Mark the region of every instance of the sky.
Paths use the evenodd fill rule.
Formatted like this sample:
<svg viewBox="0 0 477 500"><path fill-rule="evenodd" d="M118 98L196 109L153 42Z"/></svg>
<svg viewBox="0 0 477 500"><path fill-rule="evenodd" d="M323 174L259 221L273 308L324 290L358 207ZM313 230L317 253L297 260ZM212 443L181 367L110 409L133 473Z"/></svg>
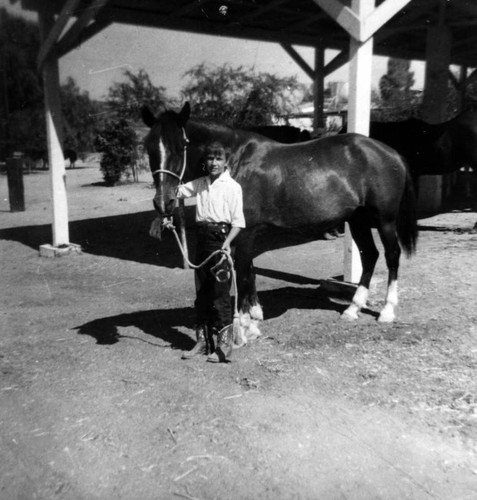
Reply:
<svg viewBox="0 0 477 500"><path fill-rule="evenodd" d="M183 74L195 65L205 62L209 67L218 67L228 63L235 67L240 65L252 68L257 72L266 72L282 76L296 76L301 83L310 84L311 80L284 50L278 44L193 34L161 29L143 28L130 25L113 24L79 47L60 59L60 80L63 84L70 75L81 89L88 92L91 98L101 99L106 96L111 85L124 80L123 72L127 69L135 73L142 68L148 73L154 85L165 87L168 96L176 98L187 81ZM377 87L380 78L387 70L387 59L382 57L374 57L372 83L373 87ZM326 77L325 83L332 81L348 81L348 64ZM22 11L20 2L10 6L9 0L0 0L0 7L5 7L12 13L25 15L31 19L35 19L32 14ZM415 88L422 88L423 78L422 63L414 62L411 67L415 74ZM295 46L295 48L309 65L313 67L314 52L311 48ZM337 53L333 51L325 51L325 63Z"/></svg>

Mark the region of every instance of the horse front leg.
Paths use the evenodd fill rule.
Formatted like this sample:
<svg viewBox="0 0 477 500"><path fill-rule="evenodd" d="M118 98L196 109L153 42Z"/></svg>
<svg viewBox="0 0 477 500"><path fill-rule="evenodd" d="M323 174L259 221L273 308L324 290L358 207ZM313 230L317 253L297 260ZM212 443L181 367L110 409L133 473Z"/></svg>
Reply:
<svg viewBox="0 0 477 500"><path fill-rule="evenodd" d="M235 262L238 298L238 304L241 330L244 341L250 340L258 338L261 334L259 327L259 322L263 320L263 311L258 299L258 295L256 289L256 283L252 257L253 255L253 245L254 235L248 235L244 230L237 239L235 253Z"/></svg>

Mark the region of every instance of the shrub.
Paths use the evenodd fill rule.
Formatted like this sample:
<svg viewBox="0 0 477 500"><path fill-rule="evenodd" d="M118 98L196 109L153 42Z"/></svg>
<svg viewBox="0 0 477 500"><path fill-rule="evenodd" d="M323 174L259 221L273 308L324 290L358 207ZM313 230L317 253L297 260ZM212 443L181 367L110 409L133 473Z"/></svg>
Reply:
<svg viewBox="0 0 477 500"><path fill-rule="evenodd" d="M135 159L135 151L137 144L137 136L133 128L123 119L107 122L102 130L99 131L95 139L95 147L98 152L102 153L102 157L100 161L100 168L106 184L112 186L119 182L123 174L129 174L128 168Z"/></svg>

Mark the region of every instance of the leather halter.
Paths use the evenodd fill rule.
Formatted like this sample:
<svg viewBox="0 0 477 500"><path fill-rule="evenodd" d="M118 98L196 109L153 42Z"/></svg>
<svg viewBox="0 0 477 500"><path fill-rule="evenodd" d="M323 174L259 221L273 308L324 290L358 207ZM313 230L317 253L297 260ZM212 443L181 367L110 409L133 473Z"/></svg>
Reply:
<svg viewBox="0 0 477 500"><path fill-rule="evenodd" d="M185 172L187 160L187 145L189 142L189 140L186 135L184 127L182 130L185 143L183 151L183 164L182 169L180 175L177 174L169 170L165 169L158 169L151 172L152 175L163 173L170 175L178 179L179 180L179 184L182 183L182 179Z"/></svg>

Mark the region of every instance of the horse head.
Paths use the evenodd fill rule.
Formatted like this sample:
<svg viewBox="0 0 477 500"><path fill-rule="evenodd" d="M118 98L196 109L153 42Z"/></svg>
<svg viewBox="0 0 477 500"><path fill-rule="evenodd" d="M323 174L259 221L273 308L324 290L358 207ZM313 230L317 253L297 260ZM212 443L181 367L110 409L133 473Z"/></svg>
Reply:
<svg viewBox="0 0 477 500"><path fill-rule="evenodd" d="M142 107L143 122L151 129L145 139L145 147L149 157L150 166L154 181L156 192L154 199L154 206L160 217L170 217L175 207L175 190L183 178L186 166L186 154L188 140L185 133L185 127L190 114L190 107L187 102L180 112L166 111L155 117L148 107Z"/></svg>

